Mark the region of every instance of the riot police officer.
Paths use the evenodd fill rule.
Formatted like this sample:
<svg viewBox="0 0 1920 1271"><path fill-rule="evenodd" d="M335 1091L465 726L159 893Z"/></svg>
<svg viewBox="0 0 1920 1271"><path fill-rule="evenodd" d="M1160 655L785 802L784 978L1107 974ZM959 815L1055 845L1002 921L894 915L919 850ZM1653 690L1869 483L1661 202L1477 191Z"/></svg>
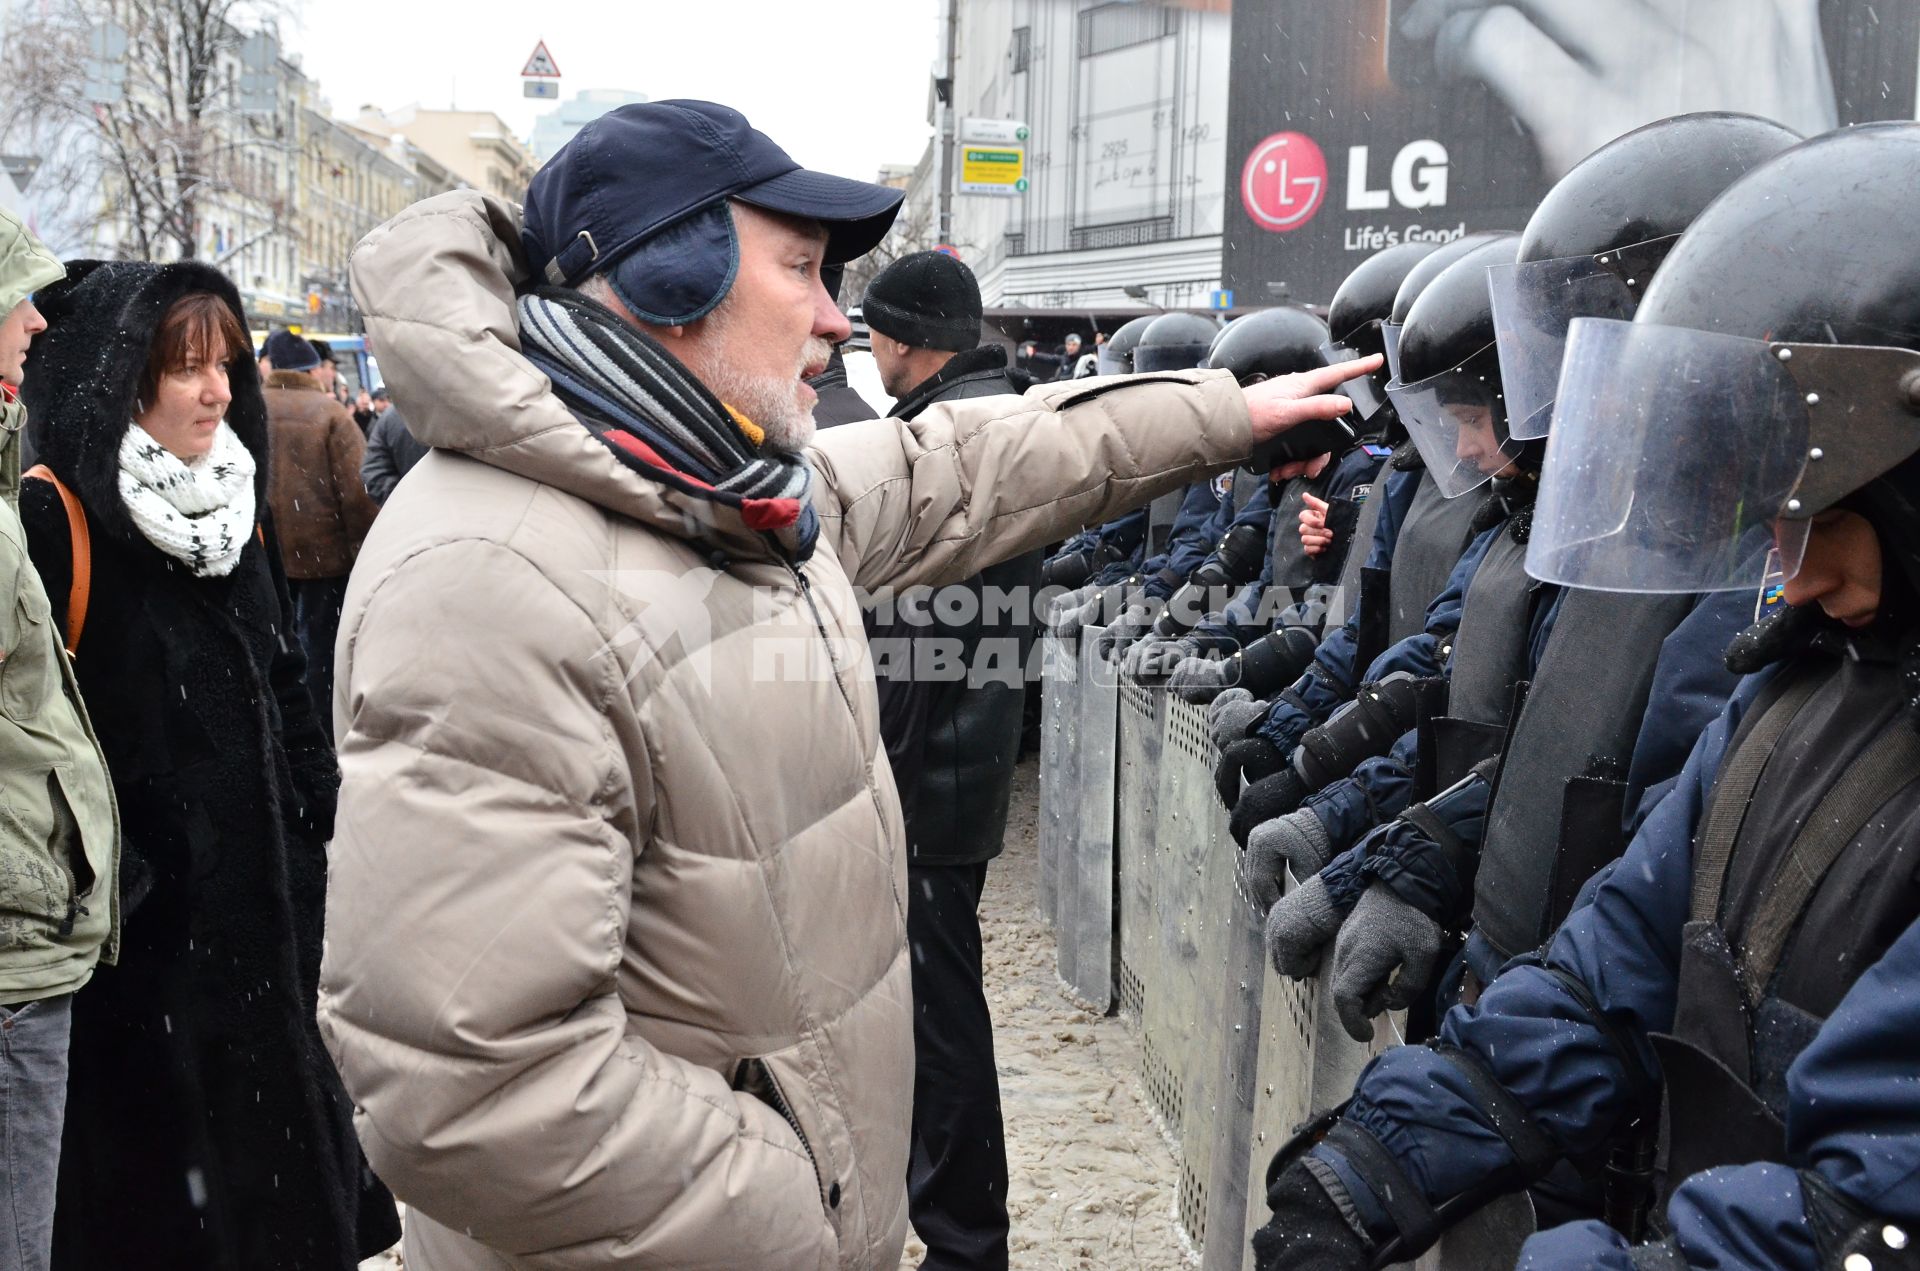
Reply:
<svg viewBox="0 0 1920 1271"><path fill-rule="evenodd" d="M1279 627L1318 637L1318 626L1307 596L1315 584L1332 584L1378 470L1389 452L1373 431L1381 415L1370 377L1354 382L1355 417L1329 428L1288 438L1286 446L1252 458L1234 481L1252 477L1260 486L1209 559L1195 572L1155 625L1172 670L1168 684L1189 701L1210 701L1214 693L1239 679L1247 659L1227 657ZM1243 385L1323 363L1334 346L1326 325L1302 308L1281 307L1250 314L1231 323L1214 342L1206 366L1231 370ZM1317 559L1307 553L1298 527L1309 497L1336 508L1336 545ZM1297 638L1287 646L1292 652L1286 680L1302 672L1314 642ZM1198 601L1211 595L1214 609L1198 617ZM1242 589L1229 599L1216 594L1238 583Z"/></svg>

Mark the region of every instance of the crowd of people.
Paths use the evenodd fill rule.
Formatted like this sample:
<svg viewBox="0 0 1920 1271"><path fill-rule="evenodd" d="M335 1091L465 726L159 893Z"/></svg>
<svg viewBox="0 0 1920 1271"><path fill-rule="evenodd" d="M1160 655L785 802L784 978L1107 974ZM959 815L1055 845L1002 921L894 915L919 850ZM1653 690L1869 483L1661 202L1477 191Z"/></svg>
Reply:
<svg viewBox="0 0 1920 1271"><path fill-rule="evenodd" d="M901 192L805 170L728 107L675 100L619 107L585 129L536 175L524 208L469 190L412 206L359 244L352 274L390 389L343 401L330 350L284 330L255 351L234 284L204 263L60 261L0 214L0 574L14 590L0 627L0 1102L9 1141L0 1267L349 1268L399 1241L419 1271L526 1266L897 1267L910 1221L935 1268L1008 1266L1007 1169L976 908L1005 830L1029 684L975 673L1005 646L1021 668L1039 632L1095 645L1132 679L1207 705L1245 893L1261 904L1275 974L1327 978L1339 1019L1357 1038L1400 1010L1406 1037L1273 1157L1260 1267L1363 1268L1409 1259L1491 1197L1526 1188L1540 1222L1524 1267L1904 1266L1920 1211L1920 881L1908 835L1920 804L1920 259L1899 231L1920 169L1920 126L1872 126L1810 139L1745 115L1685 115L1625 135L1570 170L1521 231L1390 248L1358 266L1324 311L1150 315L1043 357L983 343L979 284L951 255L915 253L877 274L860 303L892 414L874 419L837 372L839 270L887 234Z"/></svg>

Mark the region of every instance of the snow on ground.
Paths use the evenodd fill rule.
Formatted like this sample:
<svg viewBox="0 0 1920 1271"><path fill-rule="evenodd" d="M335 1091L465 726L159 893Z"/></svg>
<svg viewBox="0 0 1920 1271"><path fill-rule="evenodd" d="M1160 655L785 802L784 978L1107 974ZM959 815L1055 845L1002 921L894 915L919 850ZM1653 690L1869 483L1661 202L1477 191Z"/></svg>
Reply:
<svg viewBox="0 0 1920 1271"><path fill-rule="evenodd" d="M1146 1104L1138 1080L1137 1038L1118 1017L1100 1017L1071 1003L1056 977L1054 940L1038 909L1037 852L1037 760L1027 759L1017 769L1004 855L991 866L982 905L986 984L995 1025L996 1053L1008 1139L1012 1266L1020 1271L1182 1267L1190 1258L1175 1229L1176 1166ZM912 1242L905 1267L917 1266L919 1248Z"/></svg>

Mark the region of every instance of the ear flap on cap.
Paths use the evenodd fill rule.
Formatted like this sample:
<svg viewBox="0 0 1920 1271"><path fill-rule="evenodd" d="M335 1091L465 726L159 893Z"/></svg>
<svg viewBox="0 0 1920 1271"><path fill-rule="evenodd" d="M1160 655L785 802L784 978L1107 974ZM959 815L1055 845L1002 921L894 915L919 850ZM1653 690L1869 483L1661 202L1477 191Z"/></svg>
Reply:
<svg viewBox="0 0 1920 1271"><path fill-rule="evenodd" d="M728 204L724 200L661 231L621 258L608 273L614 290L634 316L652 325L671 326L686 324L706 315L720 304L736 277L739 260L738 240Z"/></svg>

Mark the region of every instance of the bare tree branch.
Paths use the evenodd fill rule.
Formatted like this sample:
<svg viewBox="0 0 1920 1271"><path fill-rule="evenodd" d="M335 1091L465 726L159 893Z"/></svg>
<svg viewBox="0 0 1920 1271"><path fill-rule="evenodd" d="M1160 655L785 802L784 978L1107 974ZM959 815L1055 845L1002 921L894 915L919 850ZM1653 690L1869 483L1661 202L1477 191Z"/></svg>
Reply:
<svg viewBox="0 0 1920 1271"><path fill-rule="evenodd" d="M275 0L54 0L34 14L25 14L0 53L0 146L43 156L43 172L52 193L71 193L69 217L86 222L84 235L65 225L60 234L95 242L110 237L121 256L191 258L201 253L215 215L239 214L268 228L250 234L246 246L291 229L285 199L264 158L275 154L291 165L296 151L277 114L259 118L238 111L229 71L246 37L241 26L269 27L282 15ZM110 21L123 29L127 40L123 95L109 104L87 100L89 36Z"/></svg>

